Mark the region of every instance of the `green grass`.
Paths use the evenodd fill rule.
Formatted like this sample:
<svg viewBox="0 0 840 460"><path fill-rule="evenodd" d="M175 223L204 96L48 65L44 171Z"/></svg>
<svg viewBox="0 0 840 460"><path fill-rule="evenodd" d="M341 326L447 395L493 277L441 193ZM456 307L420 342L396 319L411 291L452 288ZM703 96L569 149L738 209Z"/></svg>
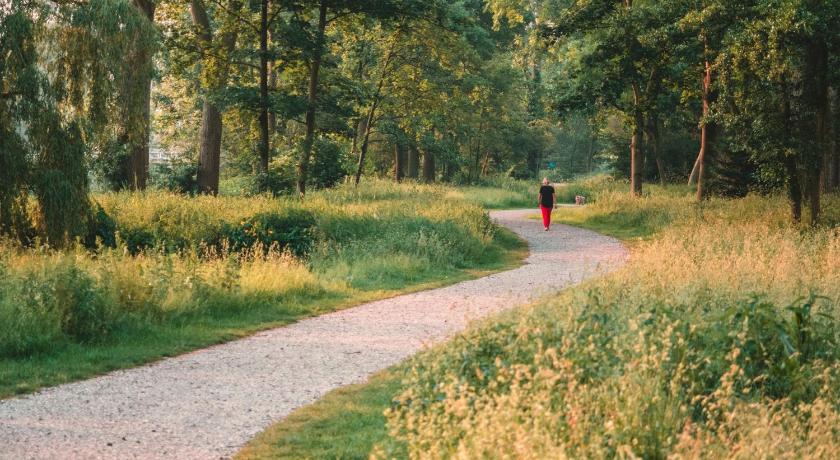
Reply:
<svg viewBox="0 0 840 460"><path fill-rule="evenodd" d="M789 223L785 199L776 196L710 200L698 205L684 186L652 187L644 199L631 199L621 184L606 183L589 189L590 205L556 212L556 220L606 233L633 243L631 261L621 270L485 322L379 376L370 383L336 391L271 428L249 445L243 458L364 458L373 450L386 458L433 457L493 458L501 451L528 458L611 458L620 456L714 458L749 456L821 458L840 449L840 434L834 429L840 422L840 354L839 349L840 241L834 228L803 229ZM345 417L354 397L365 401L366 421ZM840 212L840 196L825 199L826 220L836 222ZM353 444L353 450L322 449Z"/></svg>
<svg viewBox="0 0 840 460"><path fill-rule="evenodd" d="M812 229L790 224L786 200L779 196L714 199L698 204L683 187L650 187L651 195L635 200L624 191L597 190L591 203L558 218L635 241L629 263L616 272L546 298L536 304L472 328L451 341L411 359L400 393L385 411L392 443L397 441L408 450L408 456L486 458L503 451L530 458L746 458L821 458L840 449L840 431L823 428L840 424L840 327L840 234L829 226ZM840 196L827 196L824 203L827 222L835 222L840 212Z"/></svg>
<svg viewBox="0 0 840 460"><path fill-rule="evenodd" d="M399 367L374 375L365 383L343 387L332 391L314 403L296 410L280 423L274 425L260 434L241 450L235 458L239 460L274 459L367 459L374 446L381 445L388 437L383 410L390 406L394 396L400 392L400 371ZM407 454L395 443L388 448L389 458L402 458Z"/></svg>
<svg viewBox="0 0 840 460"><path fill-rule="evenodd" d="M526 244L508 231L494 228L479 206L445 196L452 190L446 187L373 183L364 187L336 189L327 195L313 194L304 204L267 198L188 198L162 193L103 195L96 197L120 228L126 228L162 243L135 256L123 246L101 249L96 255L80 249L59 252L37 248L22 248L0 241L0 397L6 397L160 359L240 337L322 313L404 293L437 287L515 266L526 256ZM205 255L188 246L197 238L209 239L224 225L236 225L257 213L281 213L289 207L301 208L315 215L314 246L308 259L300 260L274 250L265 255L228 253Z"/></svg>

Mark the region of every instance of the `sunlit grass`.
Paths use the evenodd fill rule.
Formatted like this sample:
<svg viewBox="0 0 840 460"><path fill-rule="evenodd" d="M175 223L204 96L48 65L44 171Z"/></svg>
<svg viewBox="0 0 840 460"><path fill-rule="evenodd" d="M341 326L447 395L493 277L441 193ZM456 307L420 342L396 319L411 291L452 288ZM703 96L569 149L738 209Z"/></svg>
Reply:
<svg viewBox="0 0 840 460"><path fill-rule="evenodd" d="M840 340L838 322L840 291L840 235L832 225L840 216L839 197L826 197L826 227L811 229L790 224L787 204L781 196L717 199L697 204L686 187L649 187L650 194L642 199L631 199L624 184L605 183L588 189L589 205L556 210L555 219L613 234L633 244L630 262L617 272L477 325L450 341L404 363L386 386L379 382L347 390L352 394L372 392L389 421L387 429L372 422L358 425L363 432L381 437L369 452L376 458L484 458L503 452L517 458L602 458L606 457L681 458L828 458L840 449L840 411ZM278 446L293 438L287 457L316 457L317 445L342 445L354 438L354 426L342 425L343 409L339 406L317 406L295 425L280 424L254 443ZM365 457L360 449L347 458ZM398 391L390 386L403 379Z"/></svg>
<svg viewBox="0 0 840 460"><path fill-rule="evenodd" d="M840 352L838 348L838 300L840 296L840 236L833 227L807 229L789 224L787 205L781 197L750 197L738 200L714 199L698 205L680 188L655 189L646 199L634 199L623 193L603 189L587 207L559 210L560 219L634 240L631 261L617 272L542 301L535 306L476 327L452 341L411 361L412 371L388 414L390 434L407 446L410 457L451 457L476 458L506 451L519 458L597 458L622 456L715 458L748 456L823 458L840 447L840 434L826 428L840 421ZM836 218L837 197L827 200L828 220Z"/></svg>
<svg viewBox="0 0 840 460"><path fill-rule="evenodd" d="M522 242L493 225L480 205L445 197L451 189L442 186L408 185L373 182L359 188L343 187L328 193L314 193L304 201L258 197L187 197L160 192L106 194L94 196L116 223L118 235L148 239L150 246L133 255L125 243L93 252L80 248L62 252L41 248L22 248L9 241L0 243L0 396L22 392L160 358L242 336L304 317L372 300L452 282L515 265L525 256ZM236 228L256 214L288 215L289 208L313 215L312 248L302 259L278 248L256 248L234 253L225 245L213 246L224 228Z"/></svg>

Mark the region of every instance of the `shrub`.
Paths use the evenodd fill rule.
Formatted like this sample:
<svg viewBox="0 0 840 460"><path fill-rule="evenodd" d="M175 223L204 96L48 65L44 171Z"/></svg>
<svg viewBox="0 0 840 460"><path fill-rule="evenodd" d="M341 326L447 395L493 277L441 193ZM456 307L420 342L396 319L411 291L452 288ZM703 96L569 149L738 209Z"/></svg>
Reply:
<svg viewBox="0 0 840 460"><path fill-rule="evenodd" d="M221 246L226 242L231 250L237 252L250 249L258 244L265 250L272 248L280 250L287 250L299 257L303 257L311 251L315 241L315 227L316 223L313 213L297 209L289 209L282 213L261 213L243 221L238 225L225 224L222 228L217 245Z"/></svg>
<svg viewBox="0 0 840 460"><path fill-rule="evenodd" d="M116 246L116 222L105 211L100 204L94 204L93 212L88 225L88 232L84 240L85 247L93 249L100 245L106 247L112 248Z"/></svg>

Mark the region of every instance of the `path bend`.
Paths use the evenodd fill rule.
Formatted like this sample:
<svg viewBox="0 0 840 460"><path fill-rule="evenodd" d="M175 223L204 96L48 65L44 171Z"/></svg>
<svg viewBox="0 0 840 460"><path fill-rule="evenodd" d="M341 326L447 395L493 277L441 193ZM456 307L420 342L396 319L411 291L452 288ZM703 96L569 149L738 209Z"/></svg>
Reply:
<svg viewBox="0 0 840 460"><path fill-rule="evenodd" d="M528 218L534 210L494 211L490 216L528 241L531 252L523 267L444 287L377 301L312 318L230 342L136 368L114 372L96 378L45 389L34 394L0 401L0 459L47 459L132 458L213 459L229 457L256 434L295 409L312 402L336 387L364 381L367 377L463 329L469 321L522 304L620 265L628 253L619 241L591 231L559 225L544 233L539 222Z"/></svg>

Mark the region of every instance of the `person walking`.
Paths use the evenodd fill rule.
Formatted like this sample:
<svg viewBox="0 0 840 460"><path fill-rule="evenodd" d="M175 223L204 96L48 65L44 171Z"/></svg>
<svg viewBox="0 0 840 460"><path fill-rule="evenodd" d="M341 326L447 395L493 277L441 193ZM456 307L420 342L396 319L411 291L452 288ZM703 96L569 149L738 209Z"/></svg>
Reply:
<svg viewBox="0 0 840 460"><path fill-rule="evenodd" d="M548 178L543 178L538 197L539 206L542 213L542 217L545 231L549 231L551 219L551 213L556 203L556 196L554 187L550 185Z"/></svg>

